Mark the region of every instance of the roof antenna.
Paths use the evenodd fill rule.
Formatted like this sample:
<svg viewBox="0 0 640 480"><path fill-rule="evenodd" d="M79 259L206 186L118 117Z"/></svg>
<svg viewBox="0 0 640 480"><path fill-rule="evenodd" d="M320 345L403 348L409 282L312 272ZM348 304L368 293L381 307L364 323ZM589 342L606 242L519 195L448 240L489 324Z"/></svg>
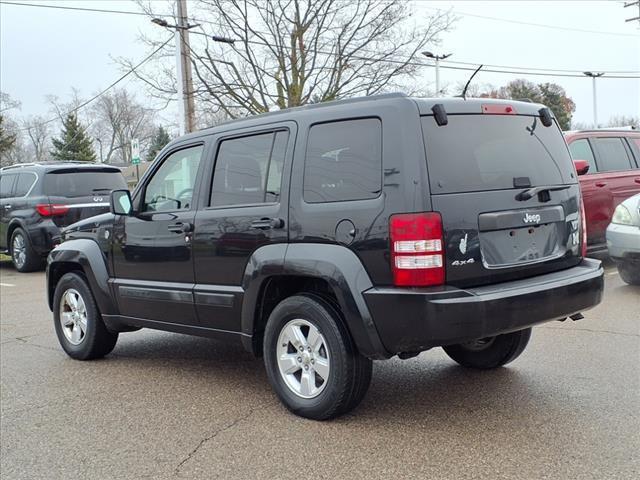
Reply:
<svg viewBox="0 0 640 480"><path fill-rule="evenodd" d="M480 70L483 66L482 63L474 72L469 79L466 84L462 92L459 96L465 100L466 100L466 93L471 81Z"/></svg>

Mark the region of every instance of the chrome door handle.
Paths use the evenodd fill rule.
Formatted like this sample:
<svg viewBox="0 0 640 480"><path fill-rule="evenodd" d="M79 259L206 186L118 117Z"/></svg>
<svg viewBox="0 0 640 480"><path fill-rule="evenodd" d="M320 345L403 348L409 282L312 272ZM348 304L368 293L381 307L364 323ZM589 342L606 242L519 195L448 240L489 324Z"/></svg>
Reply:
<svg viewBox="0 0 640 480"><path fill-rule="evenodd" d="M191 224L187 222L183 223L181 222L177 222L179 223L172 224L167 227L170 232L179 233L187 233L191 231L192 230L192 226Z"/></svg>
<svg viewBox="0 0 640 480"><path fill-rule="evenodd" d="M284 220L280 218L260 218L262 219L251 221L250 227L254 229L266 230L271 229L279 229L284 227Z"/></svg>

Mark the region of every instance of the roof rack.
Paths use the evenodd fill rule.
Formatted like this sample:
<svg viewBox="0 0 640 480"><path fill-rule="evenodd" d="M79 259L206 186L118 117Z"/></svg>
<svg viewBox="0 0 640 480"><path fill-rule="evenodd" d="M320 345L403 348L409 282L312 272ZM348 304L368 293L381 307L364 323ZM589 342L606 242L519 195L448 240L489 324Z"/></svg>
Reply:
<svg viewBox="0 0 640 480"><path fill-rule="evenodd" d="M99 165L95 162L76 161L70 160L62 160L60 161L53 161L37 162L19 163L4 167L0 168L1 171L12 169L35 166L44 166L73 164L92 165Z"/></svg>
<svg viewBox="0 0 640 480"><path fill-rule="evenodd" d="M10 165L11 166L2 167L0 170L6 170L31 166L40 165L37 163L32 162L28 163L21 163Z"/></svg>

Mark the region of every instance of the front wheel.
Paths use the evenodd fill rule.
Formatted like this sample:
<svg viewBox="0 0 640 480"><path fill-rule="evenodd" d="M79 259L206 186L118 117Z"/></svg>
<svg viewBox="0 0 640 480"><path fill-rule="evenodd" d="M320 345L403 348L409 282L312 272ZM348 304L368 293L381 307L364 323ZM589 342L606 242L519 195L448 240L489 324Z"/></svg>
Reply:
<svg viewBox="0 0 640 480"><path fill-rule="evenodd" d="M617 264L617 268L621 278L626 283L630 285L640 285L640 261L636 262L630 261L624 261Z"/></svg>
<svg viewBox="0 0 640 480"><path fill-rule="evenodd" d="M299 416L317 420L326 420L348 412L359 404L367 391L371 378L372 362L358 353L337 309L328 301L313 295L297 295L281 301L272 312L267 322L264 341L264 360L269 381L279 398L288 409Z"/></svg>
<svg viewBox="0 0 640 480"><path fill-rule="evenodd" d="M531 336L531 328L492 337L487 337L472 341L459 344L451 345L442 347L449 357L464 367L480 369L490 369L502 366L514 360L523 352L529 341Z"/></svg>
<svg viewBox="0 0 640 480"><path fill-rule="evenodd" d="M54 292L53 307L55 330L60 344L67 354L74 359L85 360L100 358L111 352L115 346L118 338L118 333L114 333L107 330L84 276L76 273L67 273L59 281Z"/></svg>

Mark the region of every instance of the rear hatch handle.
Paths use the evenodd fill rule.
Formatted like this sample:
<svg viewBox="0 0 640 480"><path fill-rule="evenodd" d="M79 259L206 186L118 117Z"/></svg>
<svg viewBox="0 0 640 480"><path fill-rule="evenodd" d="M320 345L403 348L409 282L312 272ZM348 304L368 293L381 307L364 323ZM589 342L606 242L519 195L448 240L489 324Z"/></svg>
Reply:
<svg viewBox="0 0 640 480"><path fill-rule="evenodd" d="M568 189L572 185L561 185L559 186L541 186L529 188L517 194L515 198L518 201L525 201L530 199L534 196L542 192L560 191Z"/></svg>

